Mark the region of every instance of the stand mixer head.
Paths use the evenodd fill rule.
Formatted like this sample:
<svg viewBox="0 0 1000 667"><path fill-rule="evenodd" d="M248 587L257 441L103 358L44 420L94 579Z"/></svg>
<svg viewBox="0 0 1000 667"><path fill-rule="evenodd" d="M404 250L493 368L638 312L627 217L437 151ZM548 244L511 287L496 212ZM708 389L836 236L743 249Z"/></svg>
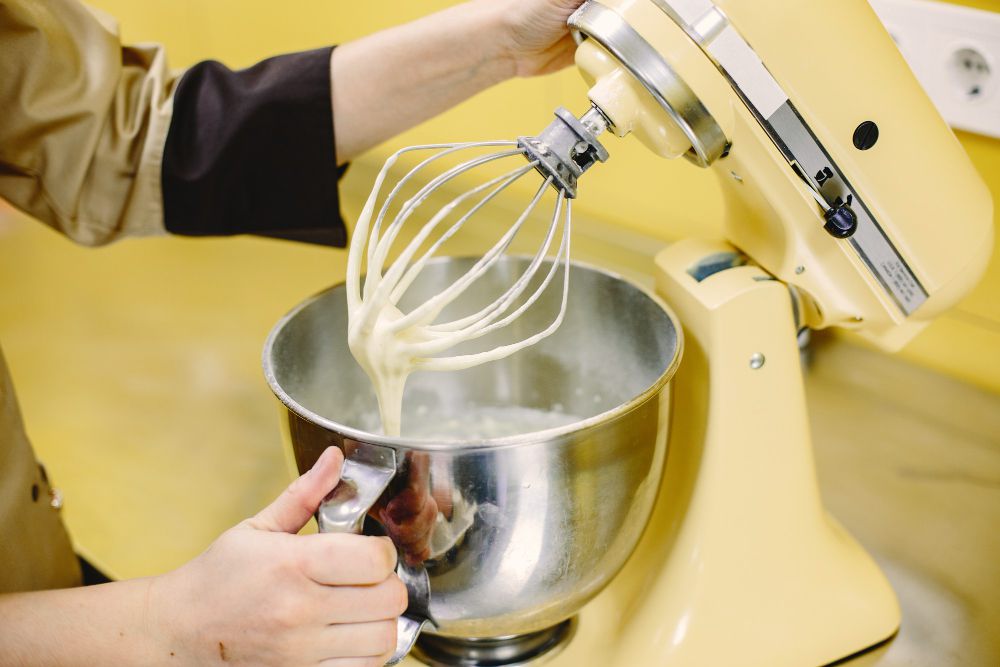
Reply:
<svg viewBox="0 0 1000 667"><path fill-rule="evenodd" d="M800 326L849 328L889 351L900 348L937 315L954 305L983 275L992 245L992 205L985 185L911 73L865 0L838 2L763 0L590 0L568 20L579 42L576 63L592 86L588 95L618 137L632 134L659 156L680 156L717 174L726 200L725 234L730 242L768 272L792 287L798 303Z"/></svg>

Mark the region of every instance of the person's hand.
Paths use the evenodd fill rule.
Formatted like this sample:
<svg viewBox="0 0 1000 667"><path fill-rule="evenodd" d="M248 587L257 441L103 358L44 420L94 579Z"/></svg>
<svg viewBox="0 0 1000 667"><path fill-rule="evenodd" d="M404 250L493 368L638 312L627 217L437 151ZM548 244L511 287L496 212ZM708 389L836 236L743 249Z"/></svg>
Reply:
<svg viewBox="0 0 1000 667"><path fill-rule="evenodd" d="M407 608L406 588L394 573L397 553L390 539L349 534L297 535L338 480L343 459L339 449L327 448L311 470L291 484L280 497L254 517L225 532L200 556L173 572L153 580L148 602L154 625L161 627L177 665L220 663L267 665L325 665L331 667L381 667L395 648L397 617Z"/></svg>
<svg viewBox="0 0 1000 667"><path fill-rule="evenodd" d="M514 63L516 76L532 76L554 72L572 63L576 45L569 33L566 24L568 17L581 5L583 0L477 0L491 4L494 10L500 11L507 35L507 48Z"/></svg>

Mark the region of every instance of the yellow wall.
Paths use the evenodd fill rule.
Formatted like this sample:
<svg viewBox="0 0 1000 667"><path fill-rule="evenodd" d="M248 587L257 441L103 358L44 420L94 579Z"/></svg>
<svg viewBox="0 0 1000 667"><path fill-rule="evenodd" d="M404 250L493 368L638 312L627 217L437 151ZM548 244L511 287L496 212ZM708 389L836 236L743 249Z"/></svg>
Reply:
<svg viewBox="0 0 1000 667"><path fill-rule="evenodd" d="M271 54L341 42L451 4L445 0L431 0L419 3L396 0L367 0L363 3L328 0L304 0L290 4L254 0L168 1L96 0L92 3L119 17L127 41L154 40L168 44L173 66L181 67L211 56L233 66L244 66ZM634 141L618 144L609 163L588 175L587 187L576 210L669 239L687 235L711 235L717 231L721 208L714 180L707 174L681 161L666 162L656 158ZM567 71L544 80L514 80L485 93L437 119L390 142L392 147L427 140L506 138L539 130L548 122L552 109L563 104L578 112L584 103L585 87L576 72ZM984 282L957 309L934 324L903 352L906 357L1000 391L1000 254L998 250ZM992 191L995 200L1000 201L1000 141L972 135L961 135L961 139ZM957 4L996 10L995 0L965 0ZM364 159L377 160L390 149L387 144Z"/></svg>

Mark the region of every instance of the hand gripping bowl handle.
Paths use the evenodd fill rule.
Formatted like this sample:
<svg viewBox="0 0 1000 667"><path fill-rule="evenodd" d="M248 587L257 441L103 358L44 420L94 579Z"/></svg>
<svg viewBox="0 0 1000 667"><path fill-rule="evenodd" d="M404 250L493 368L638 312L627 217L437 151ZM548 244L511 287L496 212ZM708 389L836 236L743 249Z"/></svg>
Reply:
<svg viewBox="0 0 1000 667"><path fill-rule="evenodd" d="M353 444L345 449L345 459L342 467L340 481L320 505L316 515L320 532L361 533L365 517L370 509L386 489L396 472L395 451L390 448L367 444ZM403 615L397 620L397 636L395 652L385 665L395 665L402 661L412 648L427 619L418 619ZM401 576L409 589L411 576Z"/></svg>

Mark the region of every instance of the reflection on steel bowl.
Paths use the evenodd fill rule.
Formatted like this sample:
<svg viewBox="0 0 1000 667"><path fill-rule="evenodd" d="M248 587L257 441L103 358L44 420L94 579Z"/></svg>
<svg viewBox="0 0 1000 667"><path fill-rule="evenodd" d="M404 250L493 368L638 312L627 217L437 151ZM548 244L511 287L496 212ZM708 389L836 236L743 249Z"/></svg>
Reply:
<svg viewBox="0 0 1000 667"><path fill-rule="evenodd" d="M370 383L348 351L345 288L340 284L305 301L275 326L264 350L264 368L270 386L286 407L291 443L299 471L306 471L325 447L333 444L346 452L345 478L318 514L322 530L357 530L391 536L400 552L400 573L410 590L410 628L455 637L492 637L527 633L550 627L572 616L618 572L638 542L653 506L665 457L669 416L669 382L680 359L681 335L675 319L657 298L615 275L573 263L568 308L563 326L549 338L504 360L462 371L412 375L404 399L403 433L420 433L419 437L388 438L377 434L378 411ZM528 260L512 257L494 266L453 308L460 313L490 302L519 274ZM428 266L407 295L417 304L468 270L474 259L442 259ZM519 337L545 327L559 307L559 295L551 290L552 298L545 297L511 325ZM504 410L542 416L544 430L511 426ZM477 419L492 419L490 430L463 437L461 432ZM502 330L463 350L470 351L504 341ZM434 431L451 420L451 432Z"/></svg>

